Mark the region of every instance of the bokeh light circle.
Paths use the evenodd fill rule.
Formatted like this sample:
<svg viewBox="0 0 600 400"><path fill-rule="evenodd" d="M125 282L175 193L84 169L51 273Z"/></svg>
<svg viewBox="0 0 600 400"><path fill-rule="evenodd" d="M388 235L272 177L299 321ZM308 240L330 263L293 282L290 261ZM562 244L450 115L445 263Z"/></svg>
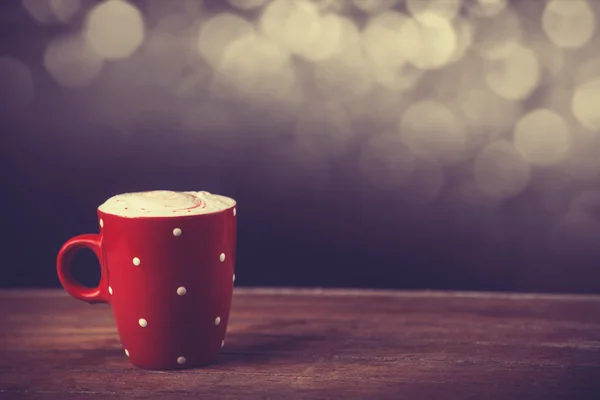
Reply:
<svg viewBox="0 0 600 400"><path fill-rule="evenodd" d="M123 59L132 55L140 46L144 40L145 32L145 27L142 15L138 8L124 0L105 0L98 4L90 10L87 19L85 29L85 37L90 47L96 54L105 59Z"/></svg>

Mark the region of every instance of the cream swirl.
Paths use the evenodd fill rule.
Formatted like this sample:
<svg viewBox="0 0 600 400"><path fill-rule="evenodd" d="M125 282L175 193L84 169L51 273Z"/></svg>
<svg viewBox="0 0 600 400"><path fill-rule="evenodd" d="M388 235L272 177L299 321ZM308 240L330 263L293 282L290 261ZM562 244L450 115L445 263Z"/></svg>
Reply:
<svg viewBox="0 0 600 400"><path fill-rule="evenodd" d="M205 214L221 211L234 206L237 203L233 199L223 196L209 193L205 191L193 192L181 192L161 190L120 194L112 197L97 208L102 212L128 218L145 217L166 217Z"/></svg>

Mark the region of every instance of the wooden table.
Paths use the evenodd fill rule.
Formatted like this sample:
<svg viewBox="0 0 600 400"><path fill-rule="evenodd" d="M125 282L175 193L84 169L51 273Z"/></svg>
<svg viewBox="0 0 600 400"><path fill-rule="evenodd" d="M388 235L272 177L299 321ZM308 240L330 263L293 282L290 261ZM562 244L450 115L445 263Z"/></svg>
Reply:
<svg viewBox="0 0 600 400"><path fill-rule="evenodd" d="M224 349L218 363L207 368L170 372L143 371L130 366L119 341L108 305L91 306L74 300L60 290L0 291L0 399L186 399L191 398L248 399L348 399L359 398L378 399L600 399L600 296L509 295L481 293L266 289L237 288L235 292L231 321Z"/></svg>

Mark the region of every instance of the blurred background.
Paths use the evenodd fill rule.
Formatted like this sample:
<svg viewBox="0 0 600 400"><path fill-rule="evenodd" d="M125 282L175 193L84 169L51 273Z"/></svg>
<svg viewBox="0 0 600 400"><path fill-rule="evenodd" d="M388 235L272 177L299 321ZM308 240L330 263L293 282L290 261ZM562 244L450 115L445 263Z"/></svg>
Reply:
<svg viewBox="0 0 600 400"><path fill-rule="evenodd" d="M0 2L0 162L2 221L0 281L1 287L58 287L54 257L64 241L77 234L98 231L95 208L113 194L154 189L211 191L239 200L237 285L351 287L600 293L600 1L592 0L106 0L7 0ZM92 252L80 252L75 259L76 275L88 286L96 283L100 273Z"/></svg>

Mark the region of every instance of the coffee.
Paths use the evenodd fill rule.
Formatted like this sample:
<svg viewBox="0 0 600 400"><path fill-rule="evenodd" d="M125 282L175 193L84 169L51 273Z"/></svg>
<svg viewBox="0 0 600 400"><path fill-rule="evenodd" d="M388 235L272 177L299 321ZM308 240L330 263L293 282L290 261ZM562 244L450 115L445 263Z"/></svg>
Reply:
<svg viewBox="0 0 600 400"><path fill-rule="evenodd" d="M99 206L98 210L105 213L127 218L152 217L168 217L192 215L207 214L222 211L235 205L235 201L227 197L210 193L205 191L193 192L181 192L161 190L140 192L120 194L112 197Z"/></svg>

